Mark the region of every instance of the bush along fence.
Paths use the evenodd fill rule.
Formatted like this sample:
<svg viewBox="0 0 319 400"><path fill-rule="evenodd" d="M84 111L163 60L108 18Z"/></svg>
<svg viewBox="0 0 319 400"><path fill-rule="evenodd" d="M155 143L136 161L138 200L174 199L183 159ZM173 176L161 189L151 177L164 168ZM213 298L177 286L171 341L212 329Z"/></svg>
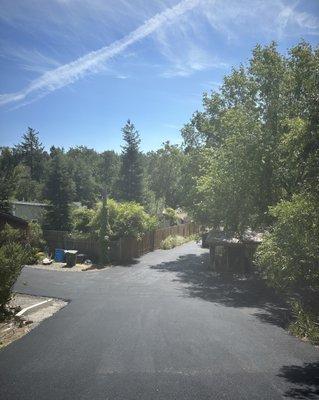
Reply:
<svg viewBox="0 0 319 400"><path fill-rule="evenodd" d="M164 228L148 232L139 239L132 237L124 237L110 242L110 247L108 256L110 261L118 263L128 261L138 257L146 253L159 249L162 241L171 235L177 235L185 237L200 233L200 226L193 222ZM57 248L66 249L73 249L77 250L93 260L99 260L102 251L99 241L95 238L91 237L87 238L72 238L69 232L49 230L44 230L43 235L46 242L51 253Z"/></svg>

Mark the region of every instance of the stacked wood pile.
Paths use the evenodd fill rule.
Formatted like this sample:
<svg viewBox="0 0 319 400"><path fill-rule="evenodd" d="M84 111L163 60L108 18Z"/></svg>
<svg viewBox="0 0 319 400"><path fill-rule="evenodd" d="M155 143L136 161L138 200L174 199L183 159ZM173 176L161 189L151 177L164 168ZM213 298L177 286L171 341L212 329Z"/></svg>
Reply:
<svg viewBox="0 0 319 400"><path fill-rule="evenodd" d="M206 238L206 243L208 243L210 250L210 265L212 270L221 273L236 273L240 274L249 273L252 268L254 254L258 246L262 240L262 234L250 231L248 231L240 238L227 236L224 232L218 231L211 231Z"/></svg>

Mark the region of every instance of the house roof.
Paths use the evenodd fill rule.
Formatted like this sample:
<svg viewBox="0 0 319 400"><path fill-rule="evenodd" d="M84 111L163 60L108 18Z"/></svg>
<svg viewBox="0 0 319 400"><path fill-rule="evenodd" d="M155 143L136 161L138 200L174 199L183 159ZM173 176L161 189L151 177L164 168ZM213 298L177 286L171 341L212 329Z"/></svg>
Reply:
<svg viewBox="0 0 319 400"><path fill-rule="evenodd" d="M0 220L5 221L9 221L14 222L21 225L22 226L27 227L29 222L24 219L20 218L8 213L2 212L0 210Z"/></svg>
<svg viewBox="0 0 319 400"><path fill-rule="evenodd" d="M15 205L19 205L17 204L24 205L36 206L43 207L48 207L48 204L44 203L35 202L31 202L23 201L14 200L10 202L12 203L10 204Z"/></svg>

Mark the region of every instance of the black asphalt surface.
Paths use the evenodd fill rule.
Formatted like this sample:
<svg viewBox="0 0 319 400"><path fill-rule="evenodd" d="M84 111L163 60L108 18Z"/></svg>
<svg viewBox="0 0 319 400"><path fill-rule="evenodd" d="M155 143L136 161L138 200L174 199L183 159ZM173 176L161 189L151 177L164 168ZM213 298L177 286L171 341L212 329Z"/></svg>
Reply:
<svg viewBox="0 0 319 400"><path fill-rule="evenodd" d="M213 276L207 269L207 252L193 242L168 251L159 250L141 257L133 266L119 266L95 272L59 272L25 268L15 288L20 292L68 299L70 304L45 321L27 335L0 351L0 400L36 399L51 400L164 399L193 399L312 399L319 398L319 376L318 349L291 336L283 328L285 321L285 310L271 292L255 279L226 281Z"/></svg>

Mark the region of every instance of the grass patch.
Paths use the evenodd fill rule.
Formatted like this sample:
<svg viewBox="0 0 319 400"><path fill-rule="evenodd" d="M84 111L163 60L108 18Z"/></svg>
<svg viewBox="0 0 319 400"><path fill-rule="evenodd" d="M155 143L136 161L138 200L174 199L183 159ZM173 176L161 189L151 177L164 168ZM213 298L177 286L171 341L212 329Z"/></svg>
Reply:
<svg viewBox="0 0 319 400"><path fill-rule="evenodd" d="M198 235L192 235L187 237L183 237L178 235L171 235L169 236L161 242L160 247L161 249L168 250L181 245L185 243L196 239Z"/></svg>

